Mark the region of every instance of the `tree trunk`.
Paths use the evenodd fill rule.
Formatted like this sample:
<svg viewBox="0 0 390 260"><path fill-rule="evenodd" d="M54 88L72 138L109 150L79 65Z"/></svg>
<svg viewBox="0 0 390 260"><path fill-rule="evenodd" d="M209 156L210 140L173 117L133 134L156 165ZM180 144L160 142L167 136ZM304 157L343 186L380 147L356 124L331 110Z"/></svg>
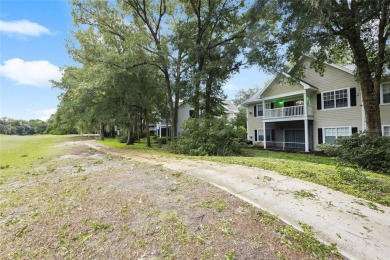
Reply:
<svg viewBox="0 0 390 260"><path fill-rule="evenodd" d="M127 140L126 145L131 145L133 144L132 135L132 128L129 124L127 127Z"/></svg>
<svg viewBox="0 0 390 260"><path fill-rule="evenodd" d="M207 115L211 115L212 113L211 99L212 91L212 79L210 75L208 75L207 82L206 82L205 99L205 114Z"/></svg>
<svg viewBox="0 0 390 260"><path fill-rule="evenodd" d="M175 108L173 100L173 94L172 87L170 82L169 73L167 69L163 71L165 80L167 87L167 99L170 112L170 114L172 125L177 125L177 117L175 117ZM174 128L173 135L174 136L178 135L177 134L176 130Z"/></svg>
<svg viewBox="0 0 390 260"><path fill-rule="evenodd" d="M169 122L167 117L166 119L166 135L165 136L166 140L166 144L168 144L168 136L169 136L168 132L169 128L168 129L168 124Z"/></svg>
<svg viewBox="0 0 390 260"><path fill-rule="evenodd" d="M353 53L355 62L357 69L357 73L361 88L366 121L367 131L370 135L377 136L381 136L381 129L380 106L379 107L380 99L380 82L374 84L369 66L367 55L364 44L360 38L360 35L354 35L354 37L348 38L349 43Z"/></svg>
<svg viewBox="0 0 390 260"><path fill-rule="evenodd" d="M200 94L201 76L203 70L204 58L204 57L201 53L198 62L196 79L195 86L194 94L194 98L193 103L194 101L195 118L199 118L200 116Z"/></svg>
<svg viewBox="0 0 390 260"><path fill-rule="evenodd" d="M144 110L145 126L146 135L147 143L147 147L151 147L150 133L149 126L149 118L147 109Z"/></svg>
<svg viewBox="0 0 390 260"><path fill-rule="evenodd" d="M139 112L137 113L137 117L136 121L137 120L136 124L137 126L136 125L137 135L137 140L139 144L140 142L140 116L141 112Z"/></svg>
<svg viewBox="0 0 390 260"><path fill-rule="evenodd" d="M103 141L104 141L104 123L102 122L100 122L100 134L99 139Z"/></svg>
<svg viewBox="0 0 390 260"><path fill-rule="evenodd" d="M172 136L173 138L178 136L178 117L179 103L180 97L178 93L176 93L175 98L174 115L174 120L172 124L173 134Z"/></svg>

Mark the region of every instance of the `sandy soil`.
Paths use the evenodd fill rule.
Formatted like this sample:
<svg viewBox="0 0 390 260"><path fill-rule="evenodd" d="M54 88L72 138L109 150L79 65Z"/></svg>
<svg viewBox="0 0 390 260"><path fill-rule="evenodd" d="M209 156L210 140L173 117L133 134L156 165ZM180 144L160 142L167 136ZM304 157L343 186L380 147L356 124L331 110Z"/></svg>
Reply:
<svg viewBox="0 0 390 260"><path fill-rule="evenodd" d="M318 258L307 246L318 248L317 255L324 250L322 246L309 239L310 244L301 244L302 234L295 233L280 220L223 190L182 172L188 172L194 164L188 164L189 169L171 170L176 167L187 167L185 160L179 163L166 159L128 153L98 145L92 141L77 141L64 143L61 148L66 150L62 156L47 160L43 159L39 166L11 177L9 182L0 184L0 259L212 259L307 259ZM191 162L202 169L212 169L212 165L206 166L206 162ZM341 258L330 253L325 254L326 258ZM219 169L224 171L230 166L218 165Z"/></svg>

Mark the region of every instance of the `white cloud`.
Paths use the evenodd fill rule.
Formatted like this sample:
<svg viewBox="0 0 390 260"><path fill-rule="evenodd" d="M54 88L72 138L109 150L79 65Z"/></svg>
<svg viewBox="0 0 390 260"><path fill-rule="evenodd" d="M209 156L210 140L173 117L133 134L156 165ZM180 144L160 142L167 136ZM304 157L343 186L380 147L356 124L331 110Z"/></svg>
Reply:
<svg viewBox="0 0 390 260"><path fill-rule="evenodd" d="M53 33L48 29L43 26L33 22L27 21L29 20L8 21L4 21L0 20L0 32L3 32L11 35L16 34L20 35L37 37L43 34L47 34L52 35Z"/></svg>
<svg viewBox="0 0 390 260"><path fill-rule="evenodd" d="M10 79L14 81L20 85L27 85L39 87L51 87L49 80L54 80L58 81L62 75L58 67L45 60L37 61L25 61L21 59L17 58L4 61L4 65L0 65L0 76Z"/></svg>
<svg viewBox="0 0 390 260"><path fill-rule="evenodd" d="M238 89L238 87L230 82L226 83L223 87L224 90L234 90Z"/></svg>
<svg viewBox="0 0 390 260"><path fill-rule="evenodd" d="M55 107L54 109L50 109L34 110L27 109L27 113L28 112L35 118L45 121L49 119L51 115L55 113L57 109Z"/></svg>
<svg viewBox="0 0 390 260"><path fill-rule="evenodd" d="M240 87L235 84L234 84L230 81L228 82L224 85L222 86L222 90L223 88L225 94L226 94L228 99L232 99L234 98L236 93L239 89Z"/></svg>

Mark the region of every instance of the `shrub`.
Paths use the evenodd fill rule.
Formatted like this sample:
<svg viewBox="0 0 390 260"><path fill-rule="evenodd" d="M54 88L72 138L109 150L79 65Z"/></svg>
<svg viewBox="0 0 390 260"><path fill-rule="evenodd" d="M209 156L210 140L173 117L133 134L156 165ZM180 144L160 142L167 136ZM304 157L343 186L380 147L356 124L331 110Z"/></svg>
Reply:
<svg viewBox="0 0 390 260"><path fill-rule="evenodd" d="M127 141L127 135L117 135L116 138L117 139L119 143L126 143Z"/></svg>
<svg viewBox="0 0 390 260"><path fill-rule="evenodd" d="M171 143L172 138L170 137L159 137L156 139L156 143L161 144L159 145L166 144L167 144L167 139L169 143L170 141Z"/></svg>
<svg viewBox="0 0 390 260"><path fill-rule="evenodd" d="M127 135L120 135L116 136L116 138L117 139L119 143L127 143L128 137ZM138 139L133 135L130 140L130 144L134 144L134 142Z"/></svg>
<svg viewBox="0 0 390 260"><path fill-rule="evenodd" d="M246 138L247 136L247 132L246 128L242 126L238 126L237 129L237 134L239 138Z"/></svg>
<svg viewBox="0 0 390 260"><path fill-rule="evenodd" d="M329 154L336 155L341 162L361 167L362 168L390 175L390 138L384 137L373 136L363 133L357 133L349 137L345 137L337 139L334 145L325 146L324 152Z"/></svg>
<svg viewBox="0 0 390 260"><path fill-rule="evenodd" d="M189 119L184 123L182 136L175 142L171 143L170 148L173 152L199 156L216 155L222 156L240 154L240 147L237 136L237 132L232 125L226 124L226 120L221 118L216 118L204 117L199 119Z"/></svg>

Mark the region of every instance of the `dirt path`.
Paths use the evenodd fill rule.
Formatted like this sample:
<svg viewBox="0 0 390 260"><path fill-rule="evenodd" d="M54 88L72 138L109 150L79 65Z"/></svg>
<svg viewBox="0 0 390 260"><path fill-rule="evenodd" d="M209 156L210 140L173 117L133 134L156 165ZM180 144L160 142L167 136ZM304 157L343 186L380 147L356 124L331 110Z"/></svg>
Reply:
<svg viewBox="0 0 390 260"><path fill-rule="evenodd" d="M111 148L87 140L86 144L90 147L109 154L123 156L136 161L162 166L169 169L189 174L212 184L262 209L279 216L279 218L299 229L302 222L312 227L316 237L327 244L336 243L339 250L343 255L351 259L390 259L390 208L332 190L316 184L280 175L275 172L249 167L236 165L184 159L177 159L138 153L127 150Z"/></svg>

